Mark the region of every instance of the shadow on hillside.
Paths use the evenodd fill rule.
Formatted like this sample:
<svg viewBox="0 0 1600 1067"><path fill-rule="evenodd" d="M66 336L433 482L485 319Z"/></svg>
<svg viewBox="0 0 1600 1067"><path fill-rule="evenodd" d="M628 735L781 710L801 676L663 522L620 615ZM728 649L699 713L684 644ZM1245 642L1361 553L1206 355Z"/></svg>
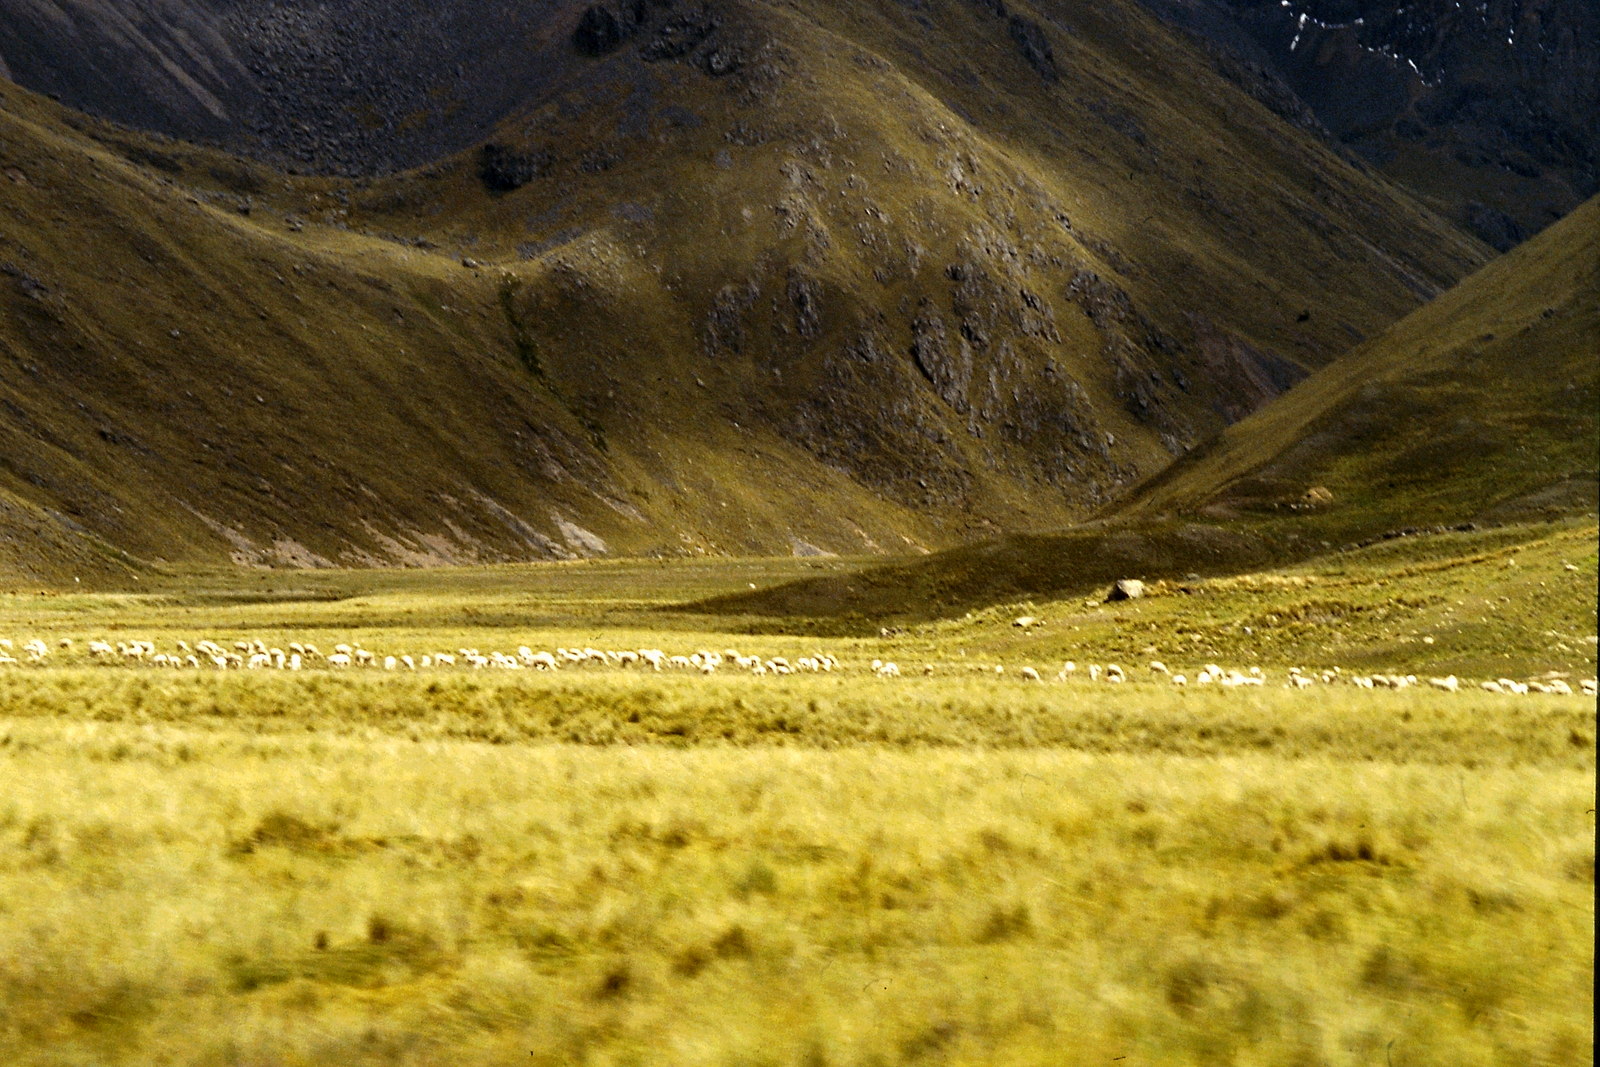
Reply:
<svg viewBox="0 0 1600 1067"><path fill-rule="evenodd" d="M773 619L829 620L841 630L870 629L885 620L911 622L931 620L988 604L1046 596L1100 593L1121 578L1153 580L1218 575L1310 555L1324 546L1294 536L1242 526L1180 521L1083 527L1056 535L1021 534L855 573L800 580L752 592L716 597L674 606L673 611Z"/></svg>

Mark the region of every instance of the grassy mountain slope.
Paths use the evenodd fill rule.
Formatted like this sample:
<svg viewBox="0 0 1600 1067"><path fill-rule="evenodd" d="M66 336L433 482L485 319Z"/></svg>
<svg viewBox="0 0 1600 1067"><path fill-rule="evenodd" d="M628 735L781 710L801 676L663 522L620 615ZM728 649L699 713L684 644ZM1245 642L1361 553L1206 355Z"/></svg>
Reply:
<svg viewBox="0 0 1600 1067"><path fill-rule="evenodd" d="M1589 201L1534 241L1493 262L1463 283L1311 378L1270 406L1178 463L1139 490L1123 514L1202 510L1219 515L1310 506L1320 526L1346 534L1374 527L1520 515L1531 509L1593 509L1600 442L1600 197Z"/></svg>
<svg viewBox="0 0 1600 1067"><path fill-rule="evenodd" d="M713 602L717 610L767 615L933 616L968 605L1085 590L1124 577L1179 577L1189 573L1220 574L1309 556L1405 529L1595 514L1600 434L1600 208L1599 198L1307 380L1148 482L1103 518L1063 534L1015 536L849 576L821 578Z"/></svg>
<svg viewBox="0 0 1600 1067"><path fill-rule="evenodd" d="M1238 92L1136 8L958 6L936 12L820 3L778 8L751 2L693 12L649 8L610 49L579 48L585 10L563 5L539 42L547 87L497 129L492 146L382 180L292 178L221 154L95 124L10 86L0 87L0 172L6 175L0 285L0 487L7 517L3 569L46 580L106 571L123 551L141 560L218 559L277 564L463 561L611 552L892 550L1074 520L1482 261L1483 249Z"/></svg>

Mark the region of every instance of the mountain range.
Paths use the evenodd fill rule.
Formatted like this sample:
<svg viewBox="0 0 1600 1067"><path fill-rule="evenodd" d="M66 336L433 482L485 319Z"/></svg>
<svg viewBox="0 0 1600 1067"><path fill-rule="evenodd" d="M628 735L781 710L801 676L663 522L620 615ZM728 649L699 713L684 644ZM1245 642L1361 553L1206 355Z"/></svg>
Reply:
<svg viewBox="0 0 1600 1067"><path fill-rule="evenodd" d="M1142 486L1213 454L1224 428L1309 387L1403 318L1593 191L1593 37L1561 37L1562 4L1544 4L1533 76L1465 50L1391 19L1380 38L1308 8L1304 39L1275 48L1276 16L1246 4L850 3L436 3L0 0L0 165L0 574L19 582L130 581L148 566L426 564L645 553L908 552L1102 517ZM1387 111L1309 87L1311 45L1334 85L1348 38L1410 72L1405 107ZM1492 109L1443 107L1450 86L1497 84L1526 76L1533 133ZM1498 138L1539 161L1539 175L1500 179L1501 163L1431 164Z"/></svg>

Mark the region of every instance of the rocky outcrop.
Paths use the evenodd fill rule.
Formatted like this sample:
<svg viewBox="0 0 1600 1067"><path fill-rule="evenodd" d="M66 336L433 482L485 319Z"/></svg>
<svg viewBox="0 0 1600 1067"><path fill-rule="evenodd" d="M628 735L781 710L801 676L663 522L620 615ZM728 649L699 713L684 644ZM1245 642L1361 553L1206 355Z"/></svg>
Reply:
<svg viewBox="0 0 1600 1067"><path fill-rule="evenodd" d="M192 0L142 0L137 5L103 0L0 0L0 75L77 107L132 126L157 129L188 138L222 138L242 122L260 88L229 31L221 7Z"/></svg>
<svg viewBox="0 0 1600 1067"><path fill-rule="evenodd" d="M1275 111L1314 128L1436 201L1448 202L1462 226L1503 251L1600 191L1600 8L1590 0L1496 0L1464 5L1451 0L1425 0L1401 5L1375 0L1143 0L1147 7L1208 42L1219 70Z"/></svg>

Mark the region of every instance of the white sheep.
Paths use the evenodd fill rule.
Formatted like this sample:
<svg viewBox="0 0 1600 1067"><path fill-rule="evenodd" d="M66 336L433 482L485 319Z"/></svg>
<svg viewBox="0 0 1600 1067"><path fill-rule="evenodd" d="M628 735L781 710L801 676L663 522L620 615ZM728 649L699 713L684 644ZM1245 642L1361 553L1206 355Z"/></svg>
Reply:
<svg viewBox="0 0 1600 1067"><path fill-rule="evenodd" d="M1041 680L1040 676L1037 670L1030 666L1026 666L1021 669L1020 674L1023 680L1036 682Z"/></svg>

